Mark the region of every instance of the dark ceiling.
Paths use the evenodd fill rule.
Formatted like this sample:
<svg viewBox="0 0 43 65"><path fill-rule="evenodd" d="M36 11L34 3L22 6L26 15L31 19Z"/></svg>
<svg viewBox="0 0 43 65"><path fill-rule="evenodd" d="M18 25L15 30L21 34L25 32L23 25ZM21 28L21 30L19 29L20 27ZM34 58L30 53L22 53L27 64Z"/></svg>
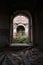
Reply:
<svg viewBox="0 0 43 65"><path fill-rule="evenodd" d="M37 2L39 1L35 0L19 0L21 1L17 0L11 0L13 1L8 1L8 4L7 4L9 7L9 9L32 9L36 7L37 6Z"/></svg>
<svg viewBox="0 0 43 65"><path fill-rule="evenodd" d="M42 0L38 1L39 0L19 0L21 1L17 0L2 0L4 1L0 1L0 10L4 11L5 10L11 12L14 10L23 9L21 10L25 9L28 10L26 9L33 11L34 11L40 8L43 8L43 4Z"/></svg>

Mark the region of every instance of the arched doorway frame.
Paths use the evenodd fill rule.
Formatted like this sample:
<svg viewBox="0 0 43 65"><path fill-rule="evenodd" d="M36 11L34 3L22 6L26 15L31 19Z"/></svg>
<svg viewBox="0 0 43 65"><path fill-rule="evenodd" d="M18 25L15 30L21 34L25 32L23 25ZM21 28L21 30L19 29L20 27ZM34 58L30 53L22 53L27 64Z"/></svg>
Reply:
<svg viewBox="0 0 43 65"><path fill-rule="evenodd" d="M13 12L12 16L11 14L10 23L10 45L12 43L12 39L13 29L12 30L13 25L13 21L14 17L19 16L17 15L22 15L27 17L29 20L29 30L30 40L30 44L31 42L33 46L33 33L32 28L33 30L32 25L32 16L29 11L25 10L18 10L15 12Z"/></svg>

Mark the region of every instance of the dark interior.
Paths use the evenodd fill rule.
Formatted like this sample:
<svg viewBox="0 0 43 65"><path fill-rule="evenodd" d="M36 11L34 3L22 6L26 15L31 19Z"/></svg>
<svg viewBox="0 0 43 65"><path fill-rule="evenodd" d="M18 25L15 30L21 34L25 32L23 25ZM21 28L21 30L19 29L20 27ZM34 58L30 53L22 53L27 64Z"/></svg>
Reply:
<svg viewBox="0 0 43 65"><path fill-rule="evenodd" d="M17 31L18 33L21 29L21 31L25 31L25 28L22 26L18 26L17 29Z"/></svg>
<svg viewBox="0 0 43 65"><path fill-rule="evenodd" d="M0 47L6 47L6 45L10 45L9 44L10 30L10 18L12 14L13 16L13 12L17 11L18 10L26 10L30 12L32 16L32 20L33 32L33 45L40 48L42 51L43 49L43 2L42 1L34 0L36 1L32 0L26 1L22 0L24 1L21 1L17 0L19 1L13 0L9 1L11 0L7 1L9 0L5 1L5 0L4 1L0 1Z"/></svg>
<svg viewBox="0 0 43 65"><path fill-rule="evenodd" d="M12 14L13 16L13 12L14 12L18 10L26 10L30 12L32 16L32 24L33 30L32 28L33 32L33 46L27 48L33 48L34 47L40 49L42 52L43 50L43 4L42 0L38 1L40 0L27 0L29 1L25 0L21 1L23 0L18 1L20 0L0 0L0 51L3 51L4 49L4 52L7 51L9 52L9 50L12 51L16 50L15 51L22 49L22 50L28 47L25 46L24 48L24 46L22 47L17 46L19 47L14 46L16 47L12 46L14 47L10 46L10 22L11 24L10 20ZM5 53L5 55L6 55L6 54ZM0 65L1 65L1 64L0 63ZM3 65L3 64L2 63L2 65ZM4 63L4 65L5 65L5 64ZM11 65L12 65L12 64L11 63ZM27 65L28 65L28 64L27 63Z"/></svg>

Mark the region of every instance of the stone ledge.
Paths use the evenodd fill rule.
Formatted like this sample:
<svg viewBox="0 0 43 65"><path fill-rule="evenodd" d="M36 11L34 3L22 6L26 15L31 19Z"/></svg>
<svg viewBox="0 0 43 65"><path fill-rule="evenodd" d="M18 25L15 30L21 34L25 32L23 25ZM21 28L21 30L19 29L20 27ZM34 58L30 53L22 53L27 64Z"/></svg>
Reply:
<svg viewBox="0 0 43 65"><path fill-rule="evenodd" d="M29 44L25 43L13 43L9 45L12 46L32 46L34 44L32 43L27 43Z"/></svg>

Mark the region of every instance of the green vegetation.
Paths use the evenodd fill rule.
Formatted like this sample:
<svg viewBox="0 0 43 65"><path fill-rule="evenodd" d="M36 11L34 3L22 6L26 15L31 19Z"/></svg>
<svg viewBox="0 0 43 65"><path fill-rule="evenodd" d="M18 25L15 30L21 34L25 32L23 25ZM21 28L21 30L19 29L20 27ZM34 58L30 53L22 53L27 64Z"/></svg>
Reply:
<svg viewBox="0 0 43 65"><path fill-rule="evenodd" d="M18 35L16 39L12 39L14 40L11 42L16 43L28 43L29 40L28 37L24 36L26 35L21 36L23 35L19 35L19 37Z"/></svg>

